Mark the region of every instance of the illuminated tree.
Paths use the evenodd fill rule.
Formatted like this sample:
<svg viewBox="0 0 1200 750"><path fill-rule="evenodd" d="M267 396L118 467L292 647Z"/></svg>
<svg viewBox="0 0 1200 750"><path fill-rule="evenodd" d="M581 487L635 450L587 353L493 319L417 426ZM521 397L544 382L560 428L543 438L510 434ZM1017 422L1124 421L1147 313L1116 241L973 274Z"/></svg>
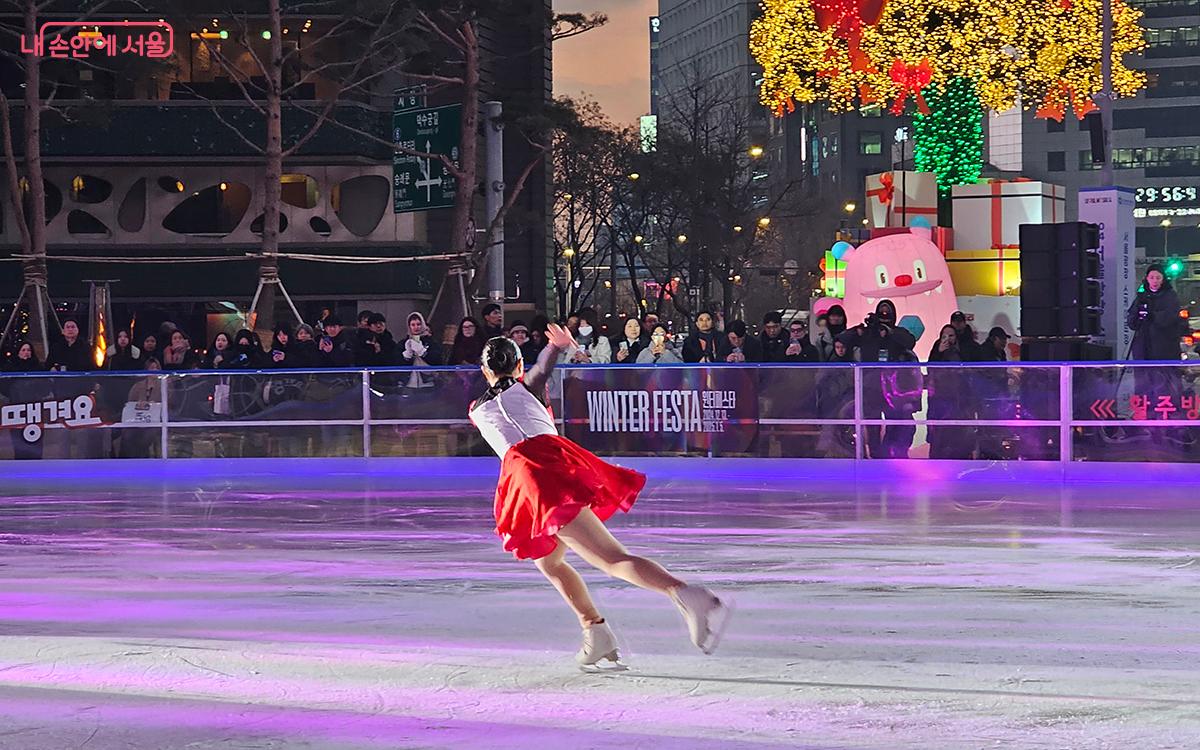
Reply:
<svg viewBox="0 0 1200 750"><path fill-rule="evenodd" d="M966 159L981 156L982 132L974 123L981 120L984 108L1000 112L1017 104L1038 108L1039 116L1061 118L1069 106L1079 118L1095 106L1090 99L1101 89L1101 0L885 0L880 9L878 0L763 0L763 13L751 28L750 49L764 72L759 100L778 114L797 103L822 102L835 112L875 103L887 104L897 115L913 107L918 113L917 134L927 139L917 150L943 167L938 180L944 186L959 180ZM1144 73L1125 67L1123 59L1144 47L1138 12L1122 0L1113 0L1113 92L1120 97L1133 96L1145 83ZM968 139L945 124L953 109L953 119L967 128ZM957 145L927 143L930 137L951 137ZM967 118L973 100L978 103L978 115ZM949 148L964 149L953 157L944 156ZM933 99L939 100L940 114L932 112Z"/></svg>

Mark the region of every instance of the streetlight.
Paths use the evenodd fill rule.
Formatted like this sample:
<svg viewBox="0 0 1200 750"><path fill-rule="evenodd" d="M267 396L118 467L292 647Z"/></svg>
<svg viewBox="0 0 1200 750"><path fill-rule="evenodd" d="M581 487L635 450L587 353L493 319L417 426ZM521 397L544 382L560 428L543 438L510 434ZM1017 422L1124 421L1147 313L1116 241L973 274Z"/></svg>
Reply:
<svg viewBox="0 0 1200 750"><path fill-rule="evenodd" d="M760 145L752 145L748 150L749 157L757 159L764 155L764 148Z"/></svg>
<svg viewBox="0 0 1200 750"><path fill-rule="evenodd" d="M1161 219L1160 225L1164 230L1163 251L1164 257L1168 252L1168 244L1169 230L1172 225L1171 219L1167 218Z"/></svg>
<svg viewBox="0 0 1200 750"><path fill-rule="evenodd" d="M740 225L736 225L732 228L735 233L739 233L743 231L743 227Z"/></svg>
<svg viewBox="0 0 1200 750"><path fill-rule="evenodd" d="M844 209L847 214L851 214L857 209L856 203L852 202L848 202L844 205Z"/></svg>
<svg viewBox="0 0 1200 750"><path fill-rule="evenodd" d="M683 244L687 242L687 235L680 233L676 239L679 244Z"/></svg>
<svg viewBox="0 0 1200 750"><path fill-rule="evenodd" d="M765 228L769 226L771 222L770 217L764 216L758 219L758 226L761 228Z"/></svg>
<svg viewBox="0 0 1200 750"><path fill-rule="evenodd" d="M563 193L563 199L569 202L573 200L573 195L569 193L565 193L564 195Z"/></svg>
<svg viewBox="0 0 1200 750"><path fill-rule="evenodd" d="M640 174L637 172L633 172L628 175L628 179L632 181L636 181L640 178Z"/></svg>
<svg viewBox="0 0 1200 750"><path fill-rule="evenodd" d="M634 243L639 244L643 243L644 238L642 235L638 234L633 237L633 239Z"/></svg>
<svg viewBox="0 0 1200 750"><path fill-rule="evenodd" d="M571 261L576 253L573 248L568 247L563 250L562 254L566 261L566 307L571 310L572 284L572 275L573 271Z"/></svg>

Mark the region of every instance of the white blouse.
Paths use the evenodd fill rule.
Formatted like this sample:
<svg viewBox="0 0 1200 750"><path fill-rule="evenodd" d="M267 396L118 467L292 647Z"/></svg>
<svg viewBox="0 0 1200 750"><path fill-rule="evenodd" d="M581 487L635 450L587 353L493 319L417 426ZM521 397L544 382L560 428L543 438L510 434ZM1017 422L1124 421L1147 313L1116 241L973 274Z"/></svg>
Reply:
<svg viewBox="0 0 1200 750"><path fill-rule="evenodd" d="M469 413L469 417L487 443L499 457L503 458L511 447L527 439L540 435L557 434L557 428L548 408L543 404L523 385L519 383L510 387L499 395L477 406Z"/></svg>

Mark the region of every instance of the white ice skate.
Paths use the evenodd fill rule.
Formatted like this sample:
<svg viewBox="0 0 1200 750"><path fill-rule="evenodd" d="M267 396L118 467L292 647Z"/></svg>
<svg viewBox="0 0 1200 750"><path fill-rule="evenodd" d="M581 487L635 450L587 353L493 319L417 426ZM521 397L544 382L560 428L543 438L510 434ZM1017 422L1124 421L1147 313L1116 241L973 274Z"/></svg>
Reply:
<svg viewBox="0 0 1200 750"><path fill-rule="evenodd" d="M732 614L731 603L721 599L708 589L700 586L684 585L670 591L671 597L687 622L692 642L707 655L713 653L717 647Z"/></svg>
<svg viewBox="0 0 1200 750"><path fill-rule="evenodd" d="M576 657L581 668L585 671L622 671L628 668L620 660L618 643L615 634L606 622L589 625L583 632L583 644Z"/></svg>

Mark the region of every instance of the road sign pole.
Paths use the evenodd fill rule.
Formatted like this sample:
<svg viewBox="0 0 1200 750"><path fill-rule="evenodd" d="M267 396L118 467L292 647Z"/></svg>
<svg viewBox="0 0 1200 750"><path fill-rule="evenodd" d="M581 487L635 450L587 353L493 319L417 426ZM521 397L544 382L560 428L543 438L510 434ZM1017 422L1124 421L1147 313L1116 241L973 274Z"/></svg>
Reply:
<svg viewBox="0 0 1200 750"><path fill-rule="evenodd" d="M486 176L486 211L488 226L494 226L503 204L505 190L504 179L502 104L497 101L484 102L487 163ZM501 305L505 299L504 238L503 222L496 226L490 247L486 248L488 255L488 299Z"/></svg>

